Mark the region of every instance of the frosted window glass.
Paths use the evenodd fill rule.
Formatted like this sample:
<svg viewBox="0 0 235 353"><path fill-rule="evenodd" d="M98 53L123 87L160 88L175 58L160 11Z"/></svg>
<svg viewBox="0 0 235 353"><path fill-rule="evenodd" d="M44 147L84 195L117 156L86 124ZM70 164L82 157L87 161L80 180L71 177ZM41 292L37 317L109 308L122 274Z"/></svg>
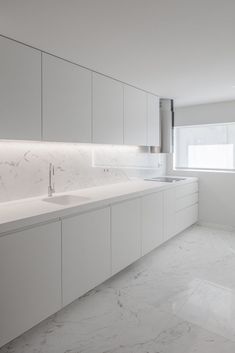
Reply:
<svg viewBox="0 0 235 353"><path fill-rule="evenodd" d="M174 130L174 168L211 169L230 170L235 169L235 123L227 123L225 124L216 124L192 126L188 126L176 127Z"/></svg>

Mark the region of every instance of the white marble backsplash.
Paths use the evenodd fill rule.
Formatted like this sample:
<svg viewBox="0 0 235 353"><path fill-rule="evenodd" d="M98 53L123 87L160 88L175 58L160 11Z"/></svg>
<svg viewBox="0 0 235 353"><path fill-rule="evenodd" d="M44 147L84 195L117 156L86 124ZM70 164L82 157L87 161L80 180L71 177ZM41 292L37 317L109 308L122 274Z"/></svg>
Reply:
<svg viewBox="0 0 235 353"><path fill-rule="evenodd" d="M55 172L56 192L62 192L95 186L115 183L127 181L130 177L142 178L147 176L164 175L166 166L164 154L151 154L141 152L138 147L124 146L97 145L79 144L53 143L26 142L2 141L0 144L0 202L10 201L19 199L44 195L47 193L48 183L48 168L51 161L55 166Z"/></svg>

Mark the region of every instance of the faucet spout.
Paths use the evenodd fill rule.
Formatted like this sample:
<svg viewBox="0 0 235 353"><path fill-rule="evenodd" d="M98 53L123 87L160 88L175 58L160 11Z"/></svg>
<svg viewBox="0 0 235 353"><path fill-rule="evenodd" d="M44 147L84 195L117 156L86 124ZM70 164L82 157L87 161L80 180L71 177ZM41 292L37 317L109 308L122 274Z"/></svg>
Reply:
<svg viewBox="0 0 235 353"><path fill-rule="evenodd" d="M49 165L49 178L48 193L48 197L52 197L55 192L55 184L54 180L55 172L54 166L51 162Z"/></svg>

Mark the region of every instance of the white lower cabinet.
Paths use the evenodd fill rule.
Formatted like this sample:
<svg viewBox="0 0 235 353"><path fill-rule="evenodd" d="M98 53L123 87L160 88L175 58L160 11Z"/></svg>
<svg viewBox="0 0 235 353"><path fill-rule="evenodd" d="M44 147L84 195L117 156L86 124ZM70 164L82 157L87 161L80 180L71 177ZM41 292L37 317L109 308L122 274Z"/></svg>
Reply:
<svg viewBox="0 0 235 353"><path fill-rule="evenodd" d="M111 276L110 243L110 208L105 208L62 220L62 273L63 295L63 307L84 294Z"/></svg>
<svg viewBox="0 0 235 353"><path fill-rule="evenodd" d="M173 188L168 190L164 191L164 241L165 241L176 235L176 192L175 188Z"/></svg>
<svg viewBox="0 0 235 353"><path fill-rule="evenodd" d="M193 224L197 222L198 216L198 183L190 183L185 185L177 187L164 191L164 240L167 240L179 233Z"/></svg>
<svg viewBox="0 0 235 353"><path fill-rule="evenodd" d="M184 230L193 224L197 222L198 216L198 204L193 204L193 205L177 212L176 215L176 234L177 234Z"/></svg>
<svg viewBox="0 0 235 353"><path fill-rule="evenodd" d="M112 275L118 272L132 263L141 257L141 198L130 200L116 204L111 207L111 241L112 257Z"/></svg>
<svg viewBox="0 0 235 353"><path fill-rule="evenodd" d="M157 192L159 193L154 193L143 197L142 200L142 255L146 254L155 248L159 245L164 242L163 223L163 192Z"/></svg>
<svg viewBox="0 0 235 353"><path fill-rule="evenodd" d="M194 182L180 186L176 186L164 191L157 192L141 197L124 201L93 211L68 217L61 220L37 226L0 237L0 347L32 327L47 317L73 301L152 250L162 243L188 227L197 221L198 213L198 184Z"/></svg>
<svg viewBox="0 0 235 353"><path fill-rule="evenodd" d="M59 221L20 231L0 237L0 338L0 347L32 327L33 326L57 311L61 308L61 226Z"/></svg>

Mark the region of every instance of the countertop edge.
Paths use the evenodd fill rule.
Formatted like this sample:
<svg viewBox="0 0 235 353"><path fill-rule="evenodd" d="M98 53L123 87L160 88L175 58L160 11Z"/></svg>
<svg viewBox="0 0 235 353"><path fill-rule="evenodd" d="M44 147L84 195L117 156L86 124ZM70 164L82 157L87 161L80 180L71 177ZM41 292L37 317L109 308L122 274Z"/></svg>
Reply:
<svg viewBox="0 0 235 353"><path fill-rule="evenodd" d="M121 193L117 195L105 197L103 199L95 200L95 199L89 202L83 203L77 205L65 207L47 212L43 213L39 213L28 217L20 218L6 222L0 223L0 237L4 236L10 233L14 233L28 228L32 228L35 226L61 220L61 219L75 216L75 215L84 213L101 208L108 207L117 203L122 202L144 196L150 194L163 191L169 189L178 187L186 184L199 181L197 177L188 177L187 179L179 182L170 184L168 183L158 183L158 186L154 186L152 183L149 188L140 190ZM77 190L75 191L71 191L66 194L72 195L77 193L82 190ZM114 187L120 187L119 183L111 185ZM132 183L132 181L128 181L128 182L120 184L125 184ZM94 191L100 187L93 187ZM12 209L14 206L14 201L12 204ZM145 181L145 183L150 183L149 181ZM85 193L85 189L83 189L83 193ZM18 204L22 201L17 201ZM111 187L108 184L107 187ZM28 199L24 200L28 202ZM102 187L105 189L105 186ZM40 201L40 198L37 199Z"/></svg>

